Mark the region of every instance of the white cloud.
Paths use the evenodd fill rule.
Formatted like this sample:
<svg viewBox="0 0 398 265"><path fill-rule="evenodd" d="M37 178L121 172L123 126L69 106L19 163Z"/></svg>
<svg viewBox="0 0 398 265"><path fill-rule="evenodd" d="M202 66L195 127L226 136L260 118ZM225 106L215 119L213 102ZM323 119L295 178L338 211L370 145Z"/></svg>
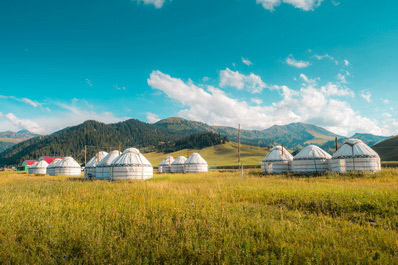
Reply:
<svg viewBox="0 0 398 265"><path fill-rule="evenodd" d="M345 66L349 66L350 64L350 62L346 59L344 59L344 64Z"/></svg>
<svg viewBox="0 0 398 265"><path fill-rule="evenodd" d="M289 4L295 7L301 9L305 11L311 11L318 7L322 2L324 0L256 0L257 3L262 5L265 9L272 11L274 11L275 7L279 6L282 2L288 4Z"/></svg>
<svg viewBox="0 0 398 265"><path fill-rule="evenodd" d="M85 80L87 84L89 87L93 87L93 85L90 79L86 78Z"/></svg>
<svg viewBox="0 0 398 265"><path fill-rule="evenodd" d="M154 8L159 8L163 7L163 6L165 2L165 0L137 0L137 2L142 2L147 5L152 5L156 7Z"/></svg>
<svg viewBox="0 0 398 265"><path fill-rule="evenodd" d="M350 92L342 92L338 87L326 86L322 88L317 88L310 86L305 86L298 90L291 89L286 86L271 86L270 90L277 90L282 96L282 100L268 105L260 105L252 106L242 100L229 97L221 90L212 86L200 87L190 82L185 82L180 79L172 77L159 71L153 71L148 79L148 83L151 87L162 91L169 97L184 105L183 109L179 112L180 116L190 119L205 122L214 125L236 126L240 122L245 129L264 129L276 124L285 124L293 122L305 122L320 125L338 134L347 135L357 131L362 131L381 135L390 133L386 129L379 126L377 121L362 116L351 108L347 102L334 98Z"/></svg>
<svg viewBox="0 0 398 265"><path fill-rule="evenodd" d="M118 90L126 90L127 88L125 86L121 86L115 85L113 87Z"/></svg>
<svg viewBox="0 0 398 265"><path fill-rule="evenodd" d="M390 102L388 99L384 99L383 102L385 104L389 104Z"/></svg>
<svg viewBox="0 0 398 265"><path fill-rule="evenodd" d="M389 118L391 118L393 116L389 113L383 113L383 116Z"/></svg>
<svg viewBox="0 0 398 265"><path fill-rule="evenodd" d="M39 124L31 120L27 119L21 119L12 113L9 113L5 115L2 114L0 117L2 117L9 121L11 124L19 130L27 130L33 133L41 134L42 133L45 131Z"/></svg>
<svg viewBox="0 0 398 265"><path fill-rule="evenodd" d="M312 79L308 78L305 74L300 74L300 78L307 84L308 84L312 86L316 86L317 85L317 81L321 80L320 79L319 77L314 79Z"/></svg>
<svg viewBox="0 0 398 265"><path fill-rule="evenodd" d="M333 83L330 82L326 84L327 85L321 87L320 89L324 95L329 96L345 96L354 97L355 95L353 91L348 88L344 87L341 87Z"/></svg>
<svg viewBox="0 0 398 265"><path fill-rule="evenodd" d="M250 92L251 93L260 93L266 86L266 85L259 76L252 73L248 75L241 74L239 71L233 71L228 68L224 69L226 70L221 70L220 73L220 81L219 86L223 88L224 87L233 87L239 90L243 90L244 89Z"/></svg>
<svg viewBox="0 0 398 265"><path fill-rule="evenodd" d="M333 62L337 65L339 64L337 60L332 56L328 54L322 55L316 55L318 54L314 55L314 57L318 60L328 59L329 60Z"/></svg>
<svg viewBox="0 0 398 265"><path fill-rule="evenodd" d="M252 65L253 63L248 59L243 57L241 58L242 62L243 63L248 66Z"/></svg>
<svg viewBox="0 0 398 265"><path fill-rule="evenodd" d="M261 99L257 98L251 98L252 103L259 105L261 105L263 102Z"/></svg>
<svg viewBox="0 0 398 265"><path fill-rule="evenodd" d="M342 84L346 84L347 83L346 76L342 75L344 74L338 73L337 78Z"/></svg>
<svg viewBox="0 0 398 265"><path fill-rule="evenodd" d="M147 122L150 123L155 123L159 121L160 120L159 116L153 113L147 112L149 113L146 113Z"/></svg>
<svg viewBox="0 0 398 265"><path fill-rule="evenodd" d="M37 107L41 107L43 104L36 101L32 100L28 98L20 98L13 96L8 96L0 95L0 99L10 99L21 102L25 103L32 106L36 108Z"/></svg>
<svg viewBox="0 0 398 265"><path fill-rule="evenodd" d="M368 91L362 91L360 95L361 95L361 97L367 101L369 103L371 102L371 98L372 96L370 92Z"/></svg>
<svg viewBox="0 0 398 265"><path fill-rule="evenodd" d="M298 68L305 68L311 65L311 63L307 61L301 61L294 59L292 55L289 55L285 60L286 63L291 66Z"/></svg>

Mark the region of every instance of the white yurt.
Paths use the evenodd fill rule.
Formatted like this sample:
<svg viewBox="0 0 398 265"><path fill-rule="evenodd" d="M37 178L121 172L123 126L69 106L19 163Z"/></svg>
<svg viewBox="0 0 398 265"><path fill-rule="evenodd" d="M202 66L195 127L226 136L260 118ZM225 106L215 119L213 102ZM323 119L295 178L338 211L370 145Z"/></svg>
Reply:
<svg viewBox="0 0 398 265"><path fill-rule="evenodd" d="M184 165L184 173L191 173L208 172L208 163L203 159L201 155L197 153L193 153L186 161Z"/></svg>
<svg viewBox="0 0 398 265"><path fill-rule="evenodd" d="M172 162L171 167L171 172L174 173L184 173L184 165L187 159L187 158L183 156L180 156Z"/></svg>
<svg viewBox="0 0 398 265"><path fill-rule="evenodd" d="M343 173L350 171L381 171L381 163L379 155L371 148L362 141L358 139L347 139L344 143L335 153L332 158L331 167L332 171Z"/></svg>
<svg viewBox="0 0 398 265"><path fill-rule="evenodd" d="M28 174L35 174L33 172L38 163L37 161L36 163L35 163L31 166L30 166L28 170Z"/></svg>
<svg viewBox="0 0 398 265"><path fill-rule="evenodd" d="M330 170L330 161L332 158L332 156L322 149L317 146L313 145L309 145L300 151L293 159L291 167L291 171L295 173L312 173L325 172Z"/></svg>
<svg viewBox="0 0 398 265"><path fill-rule="evenodd" d="M95 178L96 176L96 167L97 165L108 153L104 151L99 151L101 152L96 153L96 155L91 159L87 163L84 170L84 178Z"/></svg>
<svg viewBox="0 0 398 265"><path fill-rule="evenodd" d="M64 159L59 162L55 165L55 175L75 176L81 176L81 166L71 157L65 157Z"/></svg>
<svg viewBox="0 0 398 265"><path fill-rule="evenodd" d="M174 161L174 158L171 156L166 156L161 162L158 167L158 173L162 174L163 173L171 173L171 165Z"/></svg>
<svg viewBox="0 0 398 265"><path fill-rule="evenodd" d="M41 161L35 164L33 168L32 166L29 170L30 173L28 174L32 174L45 175L47 172L47 168L49 165L45 160L41 160Z"/></svg>
<svg viewBox="0 0 398 265"><path fill-rule="evenodd" d="M293 156L283 147L279 145L273 148L265 157L262 162L261 168L264 173L272 174L276 174L285 173L290 171L290 164L293 160Z"/></svg>
<svg viewBox="0 0 398 265"><path fill-rule="evenodd" d="M61 159L55 159L54 161L49 164L46 170L48 175L53 176L55 176L55 168L58 164L59 163L63 160Z"/></svg>
<svg viewBox="0 0 398 265"><path fill-rule="evenodd" d="M138 149L134 148L129 148L124 151L123 154L118 157L112 162L111 167L111 180L121 180L138 179L142 180L149 179L153 177L153 168L150 162L142 155Z"/></svg>
<svg viewBox="0 0 398 265"><path fill-rule="evenodd" d="M119 157L120 153L120 151L116 150L107 154L96 166L96 179L110 179L111 175L111 165L114 160Z"/></svg>

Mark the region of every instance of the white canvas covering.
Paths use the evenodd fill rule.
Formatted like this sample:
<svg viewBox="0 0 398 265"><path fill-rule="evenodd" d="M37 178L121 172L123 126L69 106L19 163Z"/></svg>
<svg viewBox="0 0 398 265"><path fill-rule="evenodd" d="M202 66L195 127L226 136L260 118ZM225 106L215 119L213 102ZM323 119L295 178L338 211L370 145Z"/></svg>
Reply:
<svg viewBox="0 0 398 265"><path fill-rule="evenodd" d="M32 174L45 175L47 172L48 163L46 161L42 160L41 161L37 163L29 169L29 174Z"/></svg>
<svg viewBox="0 0 398 265"><path fill-rule="evenodd" d="M51 163L49 164L46 170L47 170L47 174L51 176L55 176L55 168L58 164L59 163L63 160L61 159L56 159Z"/></svg>
<svg viewBox="0 0 398 265"><path fill-rule="evenodd" d="M197 153L193 153L186 161L184 165L184 173L191 173L208 172L208 163L203 159L201 155Z"/></svg>
<svg viewBox="0 0 398 265"><path fill-rule="evenodd" d="M347 139L344 143L334 154L331 163L331 169L336 172L342 173L350 171L381 171L381 164L379 155L371 148L362 141L358 139Z"/></svg>
<svg viewBox="0 0 398 265"><path fill-rule="evenodd" d="M111 180L121 180L138 179L142 180L149 179L153 177L153 168L150 162L140 153L138 149L133 148L129 148L123 152L123 154L118 157L112 162L111 167Z"/></svg>
<svg viewBox="0 0 398 265"><path fill-rule="evenodd" d="M84 178L95 178L96 176L96 167L97 165L108 153L104 151L100 151L102 152L95 153L97 154L91 159L87 163L84 170Z"/></svg>
<svg viewBox="0 0 398 265"><path fill-rule="evenodd" d="M31 166L30 166L28 170L28 174L34 174L33 171L35 167L36 167L38 163L37 162L35 163Z"/></svg>
<svg viewBox="0 0 398 265"><path fill-rule="evenodd" d="M81 176L81 166L71 157L65 157L64 159L59 162L55 165L55 175L75 176Z"/></svg>
<svg viewBox="0 0 398 265"><path fill-rule="evenodd" d="M322 149L317 146L313 145L309 145L300 151L294 158L292 162L291 171L295 173L310 173L325 172L329 170L330 161L332 156Z"/></svg>
<svg viewBox="0 0 398 265"><path fill-rule="evenodd" d="M120 153L118 150L114 150L106 155L97 165L96 168L96 179L110 179L111 175L111 165L114 160L119 157Z"/></svg>
<svg viewBox="0 0 398 265"><path fill-rule="evenodd" d="M161 162L158 167L158 173L162 174L163 173L171 173L171 165L174 161L174 158L171 156L166 156Z"/></svg>
<svg viewBox="0 0 398 265"><path fill-rule="evenodd" d="M290 171L290 164L293 159L293 156L283 147L279 145L273 148L264 158L262 162L261 168L264 173L272 174L276 174L285 173Z"/></svg>
<svg viewBox="0 0 398 265"><path fill-rule="evenodd" d="M180 156L172 162L171 167L171 172L174 173L184 173L184 165L187 159L187 158L183 156Z"/></svg>

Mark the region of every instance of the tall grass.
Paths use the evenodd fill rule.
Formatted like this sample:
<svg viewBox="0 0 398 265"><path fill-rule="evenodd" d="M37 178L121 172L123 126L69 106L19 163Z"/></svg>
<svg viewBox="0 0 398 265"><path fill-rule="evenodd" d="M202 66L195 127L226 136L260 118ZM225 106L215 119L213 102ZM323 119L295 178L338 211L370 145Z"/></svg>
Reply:
<svg viewBox="0 0 398 265"><path fill-rule="evenodd" d="M35 264L102 264L106 263L135 264L191 264L195 263L252 264L315 264L320 263L343 264L398 264L398 170L387 169L377 174L311 177L262 176L253 171L242 178L237 174L216 172L201 174L156 175L153 180L124 182L84 181L78 178L35 176L5 172L0 174L0 263Z"/></svg>

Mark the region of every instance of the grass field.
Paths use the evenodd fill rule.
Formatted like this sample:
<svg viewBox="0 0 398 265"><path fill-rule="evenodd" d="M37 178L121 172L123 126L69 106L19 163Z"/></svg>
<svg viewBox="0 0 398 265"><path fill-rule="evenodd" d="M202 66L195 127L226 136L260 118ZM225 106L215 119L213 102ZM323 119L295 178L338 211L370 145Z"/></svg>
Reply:
<svg viewBox="0 0 398 265"><path fill-rule="evenodd" d="M237 158L237 154L238 144L233 142L227 142L227 143L220 145L209 147L199 150L183 150L179 151L169 154L176 158L179 156L183 156L187 157L194 152L200 153L210 166L230 166L238 164ZM243 165L260 165L262 160L269 151L268 149L264 148L246 145L241 145L241 160ZM165 153L146 153L145 156L152 164L152 165L157 166L163 160L166 155Z"/></svg>
<svg viewBox="0 0 398 265"><path fill-rule="evenodd" d="M157 175L150 181L109 182L105 181L84 181L79 178L34 176L8 171L0 172L0 263L7 264L246 264L398 264L398 169L384 169L381 173L375 174L294 178L283 176L264 176L255 171L247 172L243 179L235 173L224 173Z"/></svg>

